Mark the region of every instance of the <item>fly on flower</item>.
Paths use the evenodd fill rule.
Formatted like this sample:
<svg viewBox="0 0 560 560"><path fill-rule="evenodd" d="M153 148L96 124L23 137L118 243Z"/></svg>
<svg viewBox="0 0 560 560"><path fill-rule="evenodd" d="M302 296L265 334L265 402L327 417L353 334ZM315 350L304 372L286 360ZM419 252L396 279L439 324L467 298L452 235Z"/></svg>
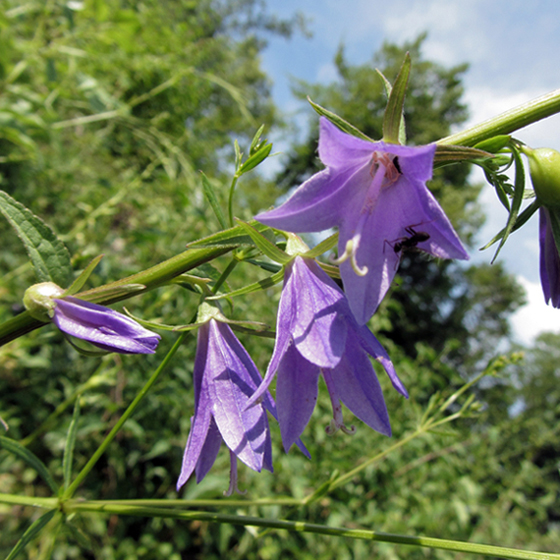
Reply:
<svg viewBox="0 0 560 560"><path fill-rule="evenodd" d="M307 232L320 231L334 227L339 227L339 258L341 275L350 306L358 323L363 325L371 318L390 286L405 248L411 245L436 257L468 259L468 255L444 212L425 185L432 175L433 160L436 148L435 144L417 147L404 146L382 142L370 142L344 133L323 116L320 122L319 155L326 169L314 175L300 186L288 201L276 209L256 215L256 219L269 226L291 232ZM393 251L384 250L388 241L393 243ZM422 224L421 229L415 230L415 224Z"/></svg>

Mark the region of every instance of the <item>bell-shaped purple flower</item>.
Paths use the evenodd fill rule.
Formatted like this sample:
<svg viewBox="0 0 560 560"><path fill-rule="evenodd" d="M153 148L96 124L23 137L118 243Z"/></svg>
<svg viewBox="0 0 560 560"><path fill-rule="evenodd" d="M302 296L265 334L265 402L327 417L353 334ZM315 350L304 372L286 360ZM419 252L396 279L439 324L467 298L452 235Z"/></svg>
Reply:
<svg viewBox="0 0 560 560"><path fill-rule="evenodd" d="M97 347L107 351L128 354L146 354L155 352L161 337L157 334L148 330L132 319L109 308L68 296L60 298L54 298L55 305L52 321L60 330L69 335L89 342Z"/></svg>
<svg viewBox="0 0 560 560"><path fill-rule="evenodd" d="M541 283L546 303L550 302L553 307L560 308L560 257L551 228L549 210L542 206L539 210L539 231L540 253L540 273Z"/></svg>
<svg viewBox="0 0 560 560"><path fill-rule="evenodd" d="M278 208L257 215L256 219L272 227L297 233L319 231L335 227L339 227L339 250L341 275L350 306L358 323L363 325L370 319L386 293L397 270L403 251L410 248L416 248L438 257L468 259L468 255L444 212L426 186L426 181L431 178L436 145L411 147L377 142L369 142L344 133L322 116L320 123L319 156L327 168L311 177L298 188L290 199Z"/></svg>
<svg viewBox="0 0 560 560"><path fill-rule="evenodd" d="M231 467L231 483L229 493L236 489L236 457L252 469L259 472L264 468L272 472L272 451L266 408L275 414L274 403L269 393L264 393L263 403L247 409L248 402L262 379L250 357L226 323L211 319L199 328L193 377L195 408L177 487L183 486L194 471L198 483L203 479L214 463L222 441L230 449Z"/></svg>
<svg viewBox="0 0 560 560"><path fill-rule="evenodd" d="M366 326L359 326L351 312L344 293L314 260L297 256L286 267L284 284L278 312L276 341L272 357L262 384L250 400L249 404L256 402L264 395L273 378L277 373L276 403L283 444L286 451L296 442L310 419L317 400L319 375L323 376L333 404L333 421L329 430L345 429L342 417L341 401L359 418L372 428L386 435L391 433L389 418L379 382L368 356L369 354L382 364L396 389L404 396L408 396L385 350Z"/></svg>

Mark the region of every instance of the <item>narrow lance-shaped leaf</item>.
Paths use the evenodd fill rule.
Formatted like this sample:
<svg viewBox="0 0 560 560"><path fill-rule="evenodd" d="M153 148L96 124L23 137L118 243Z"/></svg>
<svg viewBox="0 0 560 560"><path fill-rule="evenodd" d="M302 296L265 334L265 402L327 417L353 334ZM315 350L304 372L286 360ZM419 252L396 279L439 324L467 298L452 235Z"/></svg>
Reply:
<svg viewBox="0 0 560 560"><path fill-rule="evenodd" d="M12 439L0 436L0 446L21 459L38 473L48 485L54 494L58 494L58 487L56 483L45 465L38 457L18 442Z"/></svg>
<svg viewBox="0 0 560 560"><path fill-rule="evenodd" d="M67 285L71 270L70 256L65 246L57 237L52 229L23 205L4 192L0 190L0 211L12 226L23 243L30 258L39 282L45 282L50 281L62 286Z"/></svg>
<svg viewBox="0 0 560 560"><path fill-rule="evenodd" d="M227 229L227 222L223 213L216 195L215 190L206 176L203 172L201 172L203 189L206 197L222 229Z"/></svg>
<svg viewBox="0 0 560 560"><path fill-rule="evenodd" d="M346 133L370 142L374 141L355 127L334 113L313 102L309 97L306 98L316 112L321 116L326 118L341 130Z"/></svg>
<svg viewBox="0 0 560 560"><path fill-rule="evenodd" d="M50 510L43 515L32 524L25 532L6 558L6 560L13 560L23 551L27 544L37 536L40 532L51 520L57 512L57 510Z"/></svg>
<svg viewBox="0 0 560 560"><path fill-rule="evenodd" d="M255 244L262 252L272 260L281 264L285 264L291 260L290 256L280 249L273 243L259 232L248 224L238 220L238 222L241 226L248 233Z"/></svg>
<svg viewBox="0 0 560 560"><path fill-rule="evenodd" d="M68 487L71 481L72 468L74 448L77 434L77 428L80 411L80 396L78 396L76 400L72 419L69 427L64 452L63 458L64 490Z"/></svg>
<svg viewBox="0 0 560 560"><path fill-rule="evenodd" d="M74 281L68 289L64 292L63 296L73 295L79 292L85 284L96 267L97 265L103 257L103 255L99 255L91 261L88 265L82 272Z"/></svg>

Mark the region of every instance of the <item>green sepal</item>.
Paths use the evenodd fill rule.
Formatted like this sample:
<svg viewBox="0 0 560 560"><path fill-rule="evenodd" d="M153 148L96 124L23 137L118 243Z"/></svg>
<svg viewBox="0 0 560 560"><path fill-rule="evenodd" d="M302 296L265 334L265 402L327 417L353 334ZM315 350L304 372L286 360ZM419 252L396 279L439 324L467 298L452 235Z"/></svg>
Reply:
<svg viewBox="0 0 560 560"><path fill-rule="evenodd" d="M30 541L34 539L51 520L54 517L58 510L53 509L47 512L35 521L32 524L24 533L6 558L6 560L13 560L21 553Z"/></svg>
<svg viewBox="0 0 560 560"><path fill-rule="evenodd" d="M40 459L25 447L15 440L0 435L0 447L22 459L25 463L35 470L47 484L53 493L53 494L57 495L59 491L58 485L56 483L45 465Z"/></svg>
<svg viewBox="0 0 560 560"><path fill-rule="evenodd" d="M401 137L405 136L401 132L401 123L403 123L404 103L411 66L411 59L408 51L395 81L391 89L386 109L385 109L383 125L383 141L388 143L401 144Z"/></svg>
<svg viewBox="0 0 560 560"><path fill-rule="evenodd" d="M249 224L237 219L237 222L251 238L255 244L262 252L265 255L275 262L285 265L292 259L292 257L280 249L272 242Z"/></svg>
<svg viewBox="0 0 560 560"><path fill-rule="evenodd" d="M503 234L499 245L491 262L492 264L497 257L500 251L516 224L520 208L523 201L525 189L525 172L522 160L519 152L517 148L512 147L512 154L515 164L515 177L513 197L511 203L511 207L506 226L503 230Z"/></svg>
<svg viewBox="0 0 560 560"><path fill-rule="evenodd" d="M216 193L214 188L205 174L201 170L202 183L204 194L210 205L222 229L226 229L228 225L225 217L220 206Z"/></svg>
<svg viewBox="0 0 560 560"><path fill-rule="evenodd" d="M400 123L399 128L399 143L403 145L406 144L406 131L404 115L403 113ZM389 99L391 95L392 87L391 83L379 69L375 69L383 81L388 99Z"/></svg>
<svg viewBox="0 0 560 560"><path fill-rule="evenodd" d="M317 261L319 265L331 278L336 279L341 279L339 267L334 265L321 262Z"/></svg>
<svg viewBox="0 0 560 560"><path fill-rule="evenodd" d="M492 153L496 153L510 144L511 136L507 135L498 135L491 138L487 139L475 144L474 148L483 151Z"/></svg>
<svg viewBox="0 0 560 560"><path fill-rule="evenodd" d="M82 347L75 342L70 336L63 332L63 334L69 344L80 354L89 357L100 357L108 355L111 352L106 350L96 348L92 345L91 347L92 349Z"/></svg>
<svg viewBox="0 0 560 560"><path fill-rule="evenodd" d="M245 229L239 225L187 244L187 248L204 248L208 247L227 248L243 246L250 246L254 244L250 236L247 234ZM254 220L248 223L255 229L262 233L270 230L270 228Z"/></svg>
<svg viewBox="0 0 560 560"><path fill-rule="evenodd" d="M307 258L315 258L321 255L330 250L337 245L339 236L338 232L330 236L308 251L300 255Z"/></svg>
<svg viewBox="0 0 560 560"><path fill-rule="evenodd" d="M520 213L517 218L513 227L510 232L510 234L514 232L524 225L533 215L540 207L541 205L539 201L535 200ZM505 232L505 227L484 246L479 249L484 250L488 248L502 238Z"/></svg>
<svg viewBox="0 0 560 560"><path fill-rule="evenodd" d="M14 229L16 233L23 243L28 254L39 282L51 282L63 286L68 284L71 271L71 262L69 253L66 247L58 238L52 229L41 219L20 203L3 191L0 191L0 211Z"/></svg>
<svg viewBox="0 0 560 560"><path fill-rule="evenodd" d="M321 116L323 116L344 132L351 135L370 142L374 142L374 140L365 135L365 134L342 118L328 110L313 102L308 95L307 99L315 111Z"/></svg>
<svg viewBox="0 0 560 560"><path fill-rule="evenodd" d="M281 282L284 276L284 270L282 269L267 278L263 279L239 289L230 292L208 297L207 300L218 300L226 298L231 298L267 289Z"/></svg>
<svg viewBox="0 0 560 560"><path fill-rule="evenodd" d="M472 148L464 146L443 145L437 144L434 159L434 167L437 167L451 163L479 159L492 158L492 153L479 149Z"/></svg>
<svg viewBox="0 0 560 560"><path fill-rule="evenodd" d="M173 325L165 324L154 321L145 320L138 317L132 314L127 308L123 308L123 312L128 316L133 319L141 325L147 328L173 332L180 331L184 331L193 330L198 328L204 323L196 323L185 325Z"/></svg>
<svg viewBox="0 0 560 560"><path fill-rule="evenodd" d="M102 259L104 255L99 255L93 259L74 281L70 286L63 294L63 296L73 295L79 292L83 287L89 278L93 271Z"/></svg>
<svg viewBox="0 0 560 560"><path fill-rule="evenodd" d="M248 328L241 325L234 324L230 324L232 330L245 334L267 338L276 339L276 332L267 329L259 330Z"/></svg>
<svg viewBox="0 0 560 560"><path fill-rule="evenodd" d="M117 300L134 293L142 291L147 287L143 284L129 283L131 284L124 284L116 286L102 287L82 293L81 295L88 294L87 300L84 296L84 300L92 302L112 300Z"/></svg>

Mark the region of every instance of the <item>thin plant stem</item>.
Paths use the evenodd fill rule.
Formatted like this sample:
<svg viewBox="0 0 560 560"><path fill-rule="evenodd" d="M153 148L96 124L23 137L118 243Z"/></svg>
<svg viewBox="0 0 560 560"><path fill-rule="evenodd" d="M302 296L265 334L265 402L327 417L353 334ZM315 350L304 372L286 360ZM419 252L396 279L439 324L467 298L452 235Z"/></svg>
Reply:
<svg viewBox="0 0 560 560"><path fill-rule="evenodd" d="M71 497L78 487L98 461L123 425L132 414L140 402L156 381L161 373L168 364L188 334L188 331L181 334L160 364L115 425L81 471L76 477L63 494L62 498L67 499Z"/></svg>

